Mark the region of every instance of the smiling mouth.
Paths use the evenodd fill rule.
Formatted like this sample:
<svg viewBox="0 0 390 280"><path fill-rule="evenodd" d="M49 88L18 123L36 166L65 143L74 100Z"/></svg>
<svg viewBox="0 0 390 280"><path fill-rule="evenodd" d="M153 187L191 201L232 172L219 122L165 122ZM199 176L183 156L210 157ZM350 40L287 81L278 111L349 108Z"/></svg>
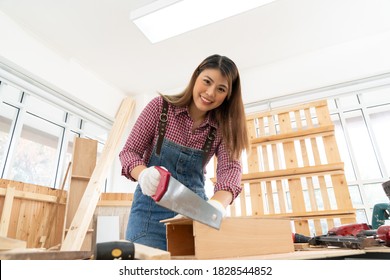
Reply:
<svg viewBox="0 0 390 280"><path fill-rule="evenodd" d="M202 96L199 97L201 98L203 102L210 104L212 103L212 101L207 99Z"/></svg>

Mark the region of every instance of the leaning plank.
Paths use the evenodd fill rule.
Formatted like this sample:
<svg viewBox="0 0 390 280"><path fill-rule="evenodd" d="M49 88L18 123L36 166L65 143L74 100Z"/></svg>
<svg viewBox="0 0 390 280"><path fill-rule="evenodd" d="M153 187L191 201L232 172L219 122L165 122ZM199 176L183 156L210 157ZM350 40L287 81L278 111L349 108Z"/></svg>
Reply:
<svg viewBox="0 0 390 280"><path fill-rule="evenodd" d="M61 247L61 251L71 251L80 250L90 222L92 218L100 196L101 191L101 187L114 160L117 155L117 151L122 140L122 135L128 123L134 107L135 101L129 97L123 100L119 109L111 131L107 141L104 146L101 156L96 166L75 214L67 234Z"/></svg>

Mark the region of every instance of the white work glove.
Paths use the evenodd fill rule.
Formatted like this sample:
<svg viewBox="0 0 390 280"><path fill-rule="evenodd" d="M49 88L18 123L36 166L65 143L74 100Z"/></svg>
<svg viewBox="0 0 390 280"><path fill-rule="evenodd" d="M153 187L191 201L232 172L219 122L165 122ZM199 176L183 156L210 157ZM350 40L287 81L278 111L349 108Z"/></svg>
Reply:
<svg viewBox="0 0 390 280"><path fill-rule="evenodd" d="M189 219L189 218L181 214L178 214L174 216L173 219L179 219L177 220L182 219Z"/></svg>
<svg viewBox="0 0 390 280"><path fill-rule="evenodd" d="M140 186L141 190L143 194L148 196L152 196L156 193L157 189L160 179L161 176L158 170L153 166L152 166L145 169L139 174L138 178L138 182Z"/></svg>
<svg viewBox="0 0 390 280"><path fill-rule="evenodd" d="M208 203L218 210L220 212L221 212L223 219L226 215L226 210L222 203L216 200L212 199L208 200Z"/></svg>

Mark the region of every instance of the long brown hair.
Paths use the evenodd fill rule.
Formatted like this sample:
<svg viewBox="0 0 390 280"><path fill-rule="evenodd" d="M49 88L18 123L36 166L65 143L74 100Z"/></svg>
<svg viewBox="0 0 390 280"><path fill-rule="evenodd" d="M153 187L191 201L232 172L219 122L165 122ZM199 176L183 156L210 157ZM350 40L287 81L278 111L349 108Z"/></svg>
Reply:
<svg viewBox="0 0 390 280"><path fill-rule="evenodd" d="M200 64L193 73L190 81L186 88L181 93L174 95L162 95L167 101L177 106L182 107L190 105L193 99L193 90L196 80L200 73L206 69L219 69L222 75L228 80L229 86L229 91L227 96L221 105L210 112L217 122L222 134L223 139L228 149L231 159L239 160L242 152L245 148L249 152L249 142L244 108L242 98L239 72L234 62L227 57L215 54L208 57L203 61Z"/></svg>

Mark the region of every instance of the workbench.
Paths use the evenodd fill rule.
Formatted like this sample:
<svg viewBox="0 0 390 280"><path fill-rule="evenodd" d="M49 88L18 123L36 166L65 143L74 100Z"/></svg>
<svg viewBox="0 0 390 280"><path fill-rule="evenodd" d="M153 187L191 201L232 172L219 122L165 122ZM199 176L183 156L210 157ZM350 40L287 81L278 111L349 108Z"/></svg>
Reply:
<svg viewBox="0 0 390 280"><path fill-rule="evenodd" d="M339 260L348 259L390 259L390 247L372 247L361 250L359 249L351 249L339 248L333 247L335 248L308 248L304 250L285 253L252 256L233 258L223 258L229 260L294 260L334 260L341 259ZM193 259L193 256L178 256L170 258L176 260L186 260Z"/></svg>
<svg viewBox="0 0 390 280"><path fill-rule="evenodd" d="M390 247L370 247L362 250L358 249L328 248L309 248L299 251L285 253L251 256L235 258L223 258L225 259L248 260L322 260L365 259L390 259ZM55 251L42 251L30 250L32 251L9 252L5 251L0 253L0 260L62 260L91 259L93 253L85 251L53 252ZM176 256L170 258L173 260L193 260L194 256ZM159 259L166 259L165 257Z"/></svg>

